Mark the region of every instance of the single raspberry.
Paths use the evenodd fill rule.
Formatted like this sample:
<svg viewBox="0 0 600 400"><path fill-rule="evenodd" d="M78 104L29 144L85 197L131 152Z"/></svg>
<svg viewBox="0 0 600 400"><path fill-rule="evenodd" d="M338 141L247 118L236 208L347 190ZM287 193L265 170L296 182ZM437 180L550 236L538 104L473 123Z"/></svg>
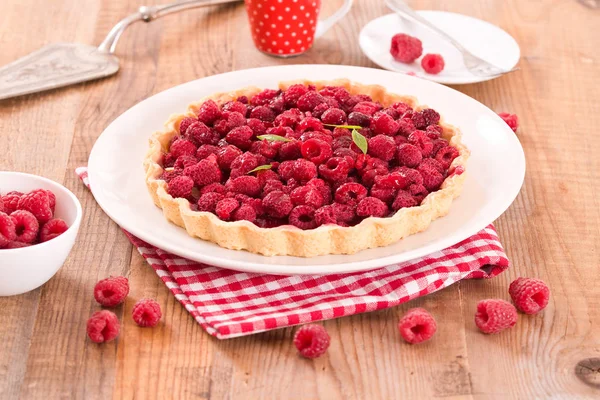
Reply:
<svg viewBox="0 0 600 400"><path fill-rule="evenodd" d="M512 282L509 287L509 293L517 309L526 314L534 314L544 309L548 304L550 295L550 291L547 285L542 280L533 278L524 278L520 277Z"/></svg>
<svg viewBox="0 0 600 400"><path fill-rule="evenodd" d="M266 182L262 190L262 194L263 198L265 196L269 193L275 191L284 191L284 185L281 181L277 180L271 180Z"/></svg>
<svg viewBox="0 0 600 400"><path fill-rule="evenodd" d="M517 131L519 124L518 120L518 116L514 114L504 113L499 113L498 115L506 122L511 129L515 132Z"/></svg>
<svg viewBox="0 0 600 400"><path fill-rule="evenodd" d="M276 126L285 126L289 127L294 128L296 124L300 122L303 117L303 113L296 108L292 108L294 109L287 110L275 117L274 124Z"/></svg>
<svg viewBox="0 0 600 400"><path fill-rule="evenodd" d="M405 143L407 144L401 144L398 148L397 154L398 164L410 167L415 167L420 164L422 158L422 154L419 148L411 144Z"/></svg>
<svg viewBox="0 0 600 400"><path fill-rule="evenodd" d="M318 226L329 224L337 224L337 221L335 209L332 205L326 205L316 210L314 216L315 221Z"/></svg>
<svg viewBox="0 0 600 400"><path fill-rule="evenodd" d="M292 178L294 169L295 161L296 160L288 160L280 163L277 169L277 172L281 178L282 179L286 181L291 178Z"/></svg>
<svg viewBox="0 0 600 400"><path fill-rule="evenodd" d="M390 116L395 120L399 119L401 115L398 111L393 108L388 108L390 107L383 109L382 111Z"/></svg>
<svg viewBox="0 0 600 400"><path fill-rule="evenodd" d="M195 165L184 169L183 174L192 178L195 184L199 186L203 186L211 183L220 182L221 178L221 171L216 161L216 156L213 155L208 158L200 161Z"/></svg>
<svg viewBox="0 0 600 400"><path fill-rule="evenodd" d="M176 161L174 165L174 169L177 170L181 170L181 171L187 167L192 166L198 163L199 159L193 156L180 156ZM211 146L209 147L213 147L215 146ZM205 150L203 151L206 151L206 147Z"/></svg>
<svg viewBox="0 0 600 400"><path fill-rule="evenodd" d="M219 149L216 154L217 154L218 164L221 169L225 171L229 171L231 169L231 165L237 158L243 154L241 150L236 147L232 145L228 145Z"/></svg>
<svg viewBox="0 0 600 400"><path fill-rule="evenodd" d="M278 180L280 179L278 174L274 171L271 169L267 169L269 170L265 170L257 171L256 176L258 178L261 188L265 186L266 182L270 180Z"/></svg>
<svg viewBox="0 0 600 400"><path fill-rule="evenodd" d="M198 121L190 125L182 137L192 142L197 146L206 144L215 145L219 142L220 137L218 133L214 131L202 122Z"/></svg>
<svg viewBox="0 0 600 400"><path fill-rule="evenodd" d="M48 194L44 191L34 191L22 196L19 200L17 209L28 211L34 215L40 223L44 223L50 220L53 215Z"/></svg>
<svg viewBox="0 0 600 400"><path fill-rule="evenodd" d="M330 344L330 337L322 325L309 324L301 327L297 330L294 336L294 344L302 356L310 359L319 357L325 353Z"/></svg>
<svg viewBox="0 0 600 400"><path fill-rule="evenodd" d="M210 125L220 118L222 114L220 109L218 105L212 100L206 100L201 106L198 112L198 120L206 125Z"/></svg>
<svg viewBox="0 0 600 400"><path fill-rule="evenodd" d="M393 103L390 107L398 112L401 118L408 112L412 112L413 111L412 107L408 104L403 102L395 102L397 103Z"/></svg>
<svg viewBox="0 0 600 400"><path fill-rule="evenodd" d="M207 193L211 193L213 192L225 195L227 192L227 190L224 185L223 185L219 183L213 183L205 186L200 189L200 195Z"/></svg>
<svg viewBox="0 0 600 400"><path fill-rule="evenodd" d="M327 160L332 156L332 150L331 146L326 142L322 140L316 139L310 139L302 143L301 148L301 152L303 157L317 165L321 164Z"/></svg>
<svg viewBox="0 0 600 400"><path fill-rule="evenodd" d="M366 188L362 185L358 183L350 182L342 184L336 191L335 194L335 201L342 204L347 204L352 205L356 204L366 197L368 192Z"/></svg>
<svg viewBox="0 0 600 400"><path fill-rule="evenodd" d="M118 276L116 277L111 277L98 281L94 288L94 298L99 304L105 307L114 307L124 302L129 292L129 286L128 279L122 276Z"/></svg>
<svg viewBox="0 0 600 400"><path fill-rule="evenodd" d="M35 216L31 213L27 211L22 210L18 210L13 212L10 216L15 226L16 237L14 240L25 243L32 243L36 240L39 230L39 223Z"/></svg>
<svg viewBox="0 0 600 400"><path fill-rule="evenodd" d="M174 169L170 171L165 171L161 174L160 179L166 181L167 183L171 181L173 179L178 176L182 176L183 170L179 169Z"/></svg>
<svg viewBox="0 0 600 400"><path fill-rule="evenodd" d="M87 334L90 339L91 340L96 343L100 343L109 342L113 340L119 335L120 325L118 318L114 313L108 310L104 310L93 313L87 322Z"/></svg>
<svg viewBox="0 0 600 400"><path fill-rule="evenodd" d="M432 168L441 174L445 174L446 170L437 160L430 158L425 158L427 159L423 159L423 160L419 166L420 167Z"/></svg>
<svg viewBox="0 0 600 400"><path fill-rule="evenodd" d="M394 136L397 132L399 128L398 122L395 121L392 117L385 113L381 113L373 118L370 126L374 133L378 135L380 134L390 136Z"/></svg>
<svg viewBox="0 0 600 400"><path fill-rule="evenodd" d="M441 134L443 133L443 129L441 126L437 125L428 125L426 129L426 133L429 138L433 141L433 140L440 139Z"/></svg>
<svg viewBox="0 0 600 400"><path fill-rule="evenodd" d="M232 179L228 180L225 186L227 190L237 193L241 193L253 197L255 197L259 195L261 191L261 186L259 181L257 177L253 176L245 175Z"/></svg>
<svg viewBox="0 0 600 400"><path fill-rule="evenodd" d="M237 112L245 116L248 110L245 104L242 103L238 101L230 101L225 103L222 107L223 112L224 111L233 112Z"/></svg>
<svg viewBox="0 0 600 400"><path fill-rule="evenodd" d="M362 101L358 103L353 107L353 112L355 112L363 114L371 117L375 115L378 111L382 109L382 106L378 103L377 103L370 101Z"/></svg>
<svg viewBox="0 0 600 400"><path fill-rule="evenodd" d="M421 56L423 51L421 39L402 33L400 33L393 36L391 40L390 53L396 61L407 63L411 63Z"/></svg>
<svg viewBox="0 0 600 400"><path fill-rule="evenodd" d="M418 205L416 201L411 194L406 191L402 190L398 190L398 191L391 207L393 211L397 211L402 208L411 207Z"/></svg>
<svg viewBox="0 0 600 400"><path fill-rule="evenodd" d="M423 200L429 193L423 184L412 184L408 187L407 191L408 189L409 194L413 196L413 198L417 204L421 204Z"/></svg>
<svg viewBox="0 0 600 400"><path fill-rule="evenodd" d="M287 142L282 144L279 150L279 156L282 161L289 160L294 160L302 157L301 147L303 143L297 140L292 140L291 142Z"/></svg>
<svg viewBox="0 0 600 400"><path fill-rule="evenodd" d="M386 204L381 200L377 198L373 197L366 197L358 203L356 210L356 215L363 217L383 217L387 216L388 212L388 208Z"/></svg>
<svg viewBox="0 0 600 400"><path fill-rule="evenodd" d="M176 159L172 154L168 153L164 154L163 155L163 159L162 164L163 162L163 167L166 168L173 167L176 160Z"/></svg>
<svg viewBox="0 0 600 400"><path fill-rule="evenodd" d="M308 88L301 84L293 84L288 89L283 92L283 98L285 101L286 106L291 107L296 107L296 104L300 97L308 92Z"/></svg>
<svg viewBox="0 0 600 400"><path fill-rule="evenodd" d="M238 147L243 150L249 149L252 143L252 138L254 133L250 127L246 126L240 126L234 128L227 134L225 138L227 142Z"/></svg>
<svg viewBox="0 0 600 400"><path fill-rule="evenodd" d="M233 198L223 198L217 202L215 210L216 215L221 219L227 221L231 219L235 210L240 206L239 201Z"/></svg>
<svg viewBox="0 0 600 400"><path fill-rule="evenodd" d="M270 216L276 218L282 218L287 216L291 211L293 207L293 203L288 195L281 191L274 191L269 193L263 198L262 203L266 213Z"/></svg>
<svg viewBox="0 0 600 400"><path fill-rule="evenodd" d="M482 332L489 334L496 333L515 325L517 321L517 311L513 305L503 300L495 299L489 299L478 302L477 309L475 316L475 323Z"/></svg>
<svg viewBox="0 0 600 400"><path fill-rule="evenodd" d="M215 192L206 192L208 193L201 194L199 199L197 203L198 211L203 212L208 212L215 213L216 209L217 203L224 198L224 194Z"/></svg>
<svg viewBox="0 0 600 400"><path fill-rule="evenodd" d="M431 339L436 332L437 326L435 319L433 317L429 312L422 308L414 308L407 311L407 312L400 320L398 326L401 335L405 341L411 344L417 344Z"/></svg>
<svg viewBox="0 0 600 400"><path fill-rule="evenodd" d="M267 127L263 121L253 118L249 118L247 121L247 126L251 128L254 133L254 137L258 136L263 135L266 133Z"/></svg>
<svg viewBox="0 0 600 400"><path fill-rule="evenodd" d="M369 139L368 142L368 154L381 159L385 161L389 161L393 159L396 152L396 148L395 144L394 139L388 136L380 134Z"/></svg>
<svg viewBox="0 0 600 400"><path fill-rule="evenodd" d="M28 247L32 245L31 243L26 243L15 241L13 241L4 247L4 249L14 249L19 248Z"/></svg>
<svg viewBox="0 0 600 400"><path fill-rule="evenodd" d="M226 122L225 127L224 132L222 127L218 133L225 134L235 128L243 126L246 124L246 120L245 115L238 112L233 111L231 112L224 112L223 117ZM219 131L216 126L215 125L215 130Z"/></svg>
<svg viewBox="0 0 600 400"><path fill-rule="evenodd" d="M423 184L427 190L431 192L436 190L440 187L444 180L444 176L433 167L427 164L421 164L417 169L423 178Z"/></svg>
<svg viewBox="0 0 600 400"><path fill-rule="evenodd" d="M68 230L69 228L65 221L61 219L55 218L50 220L43 225L40 230L39 236L40 242L45 242L53 239L59 236Z"/></svg>
<svg viewBox="0 0 600 400"><path fill-rule="evenodd" d="M425 119L427 125L435 125L439 123L440 119L440 115L438 112L433 109L427 108L428 109L423 109L421 112L423 115Z"/></svg>
<svg viewBox="0 0 600 400"><path fill-rule="evenodd" d="M190 140L182 139L176 139L171 145L169 151L171 155L175 158L175 160L182 156L195 156L197 148Z"/></svg>
<svg viewBox="0 0 600 400"><path fill-rule="evenodd" d="M171 180L168 184L167 190L168 194L175 198L187 198L191 196L194 185L194 180L188 176L182 175Z"/></svg>
<svg viewBox="0 0 600 400"><path fill-rule="evenodd" d="M426 54L421 61L421 65L425 72L431 74L437 74L441 72L444 68L445 64L443 57L439 54Z"/></svg>
<svg viewBox="0 0 600 400"><path fill-rule="evenodd" d="M197 119L190 117L186 117L181 120L178 128L179 130L180 136L184 136L186 132L190 125L191 125L197 121Z"/></svg>
<svg viewBox="0 0 600 400"><path fill-rule="evenodd" d="M285 107L285 101L282 96L277 96L269 102L268 107L273 110L276 114L278 114L284 111Z"/></svg>
<svg viewBox="0 0 600 400"><path fill-rule="evenodd" d="M317 166L312 162L308 160L302 159L298 159L294 161L293 170L293 178L300 182L307 182L313 178L317 178Z"/></svg>
<svg viewBox="0 0 600 400"><path fill-rule="evenodd" d="M250 99L250 103L257 106L264 105L268 104L272 99L279 95L280 92L278 90L270 89L265 89L262 91L255 95Z"/></svg>
<svg viewBox="0 0 600 400"><path fill-rule="evenodd" d="M289 223L303 230L316 228L318 225L315 219L315 208L307 205L299 205L292 209L289 215Z"/></svg>
<svg viewBox="0 0 600 400"><path fill-rule="evenodd" d="M427 157L431 155L433 148L433 144L431 140L427 135L425 131L420 130L416 130L410 134L408 138L408 143L409 143L415 146L420 150L423 157Z"/></svg>
<svg viewBox="0 0 600 400"><path fill-rule="evenodd" d="M407 173L403 171L396 171L391 173L375 177L375 184L380 187L385 188L389 188L397 190L400 189L404 189L410 185L411 180Z"/></svg>
<svg viewBox="0 0 600 400"><path fill-rule="evenodd" d="M325 98L318 93L313 91L310 91L300 97L297 102L297 106L300 111L311 111L318 105L325 102Z"/></svg>
<svg viewBox="0 0 600 400"><path fill-rule="evenodd" d="M306 186L313 187L317 189L321 194L324 200L324 204L327 204L331 203L332 198L331 189L329 185L324 180L316 178L314 178L307 182Z"/></svg>
<svg viewBox="0 0 600 400"><path fill-rule="evenodd" d="M416 112L412 114L411 119L411 120L414 125L416 129L421 129L419 130L426 129L426 128L428 124L425 115L421 112Z"/></svg>
<svg viewBox="0 0 600 400"><path fill-rule="evenodd" d="M152 327L156 326L159 322L162 316L161 308L158 302L152 299L141 299L135 303L132 312L132 317L134 321L138 326L143 327Z"/></svg>
<svg viewBox="0 0 600 400"><path fill-rule="evenodd" d="M0 248L4 248L17 237L15 224L10 216L0 211Z"/></svg>
<svg viewBox="0 0 600 400"><path fill-rule="evenodd" d="M251 111L250 116L251 118L255 118L262 121L272 122L275 118L275 112L271 109L265 106L257 106Z"/></svg>
<svg viewBox="0 0 600 400"><path fill-rule="evenodd" d="M393 201L397 191L396 189L385 187L375 184L370 190L370 194L371 196L389 204Z"/></svg>
<svg viewBox="0 0 600 400"><path fill-rule="evenodd" d="M323 123L316 118L312 117L306 117L299 122L296 127L295 131L302 133L309 131L314 131L321 132L323 129Z"/></svg>
<svg viewBox="0 0 600 400"><path fill-rule="evenodd" d="M398 128L399 126L397 133L402 136L407 137L414 131L416 130L416 128L412 120L413 119L404 118L398 120Z"/></svg>
<svg viewBox="0 0 600 400"><path fill-rule="evenodd" d="M311 116L315 117L316 118L322 118L323 114L332 107L331 106L328 102L329 98L325 98L326 102L321 103L316 106L311 112Z"/></svg>
<svg viewBox="0 0 600 400"><path fill-rule="evenodd" d="M346 119L346 113L342 110L338 108L329 108L321 115L321 119L324 124L341 125L345 123Z"/></svg>
<svg viewBox="0 0 600 400"><path fill-rule="evenodd" d="M324 205L325 201L320 191L315 187L306 185L299 187L291 191L290 197L294 205L307 205L312 207L316 209Z"/></svg>
<svg viewBox="0 0 600 400"><path fill-rule="evenodd" d="M437 151L435 155L435 160L439 162L444 169L448 169L452 163L455 158L459 155L458 149L452 146L445 146Z"/></svg>
<svg viewBox="0 0 600 400"><path fill-rule="evenodd" d="M367 127L370 125L371 121L370 117L368 115L358 112L352 112L348 115L347 122L348 124L358 126Z"/></svg>
<svg viewBox="0 0 600 400"><path fill-rule="evenodd" d="M404 166L401 166L396 168L391 172L399 172L403 174L409 181L412 184L423 184L423 179L420 173L415 169Z"/></svg>
<svg viewBox="0 0 600 400"><path fill-rule="evenodd" d="M233 216L233 220L235 221L246 220L250 222L254 222L257 218L257 214L255 210L251 205L247 204L242 204L238 209L234 211Z"/></svg>

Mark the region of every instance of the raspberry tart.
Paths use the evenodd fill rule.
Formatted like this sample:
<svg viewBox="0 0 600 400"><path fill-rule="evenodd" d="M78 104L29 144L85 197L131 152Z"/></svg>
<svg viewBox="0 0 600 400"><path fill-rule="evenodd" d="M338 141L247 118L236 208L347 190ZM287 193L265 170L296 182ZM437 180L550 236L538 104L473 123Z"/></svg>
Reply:
<svg viewBox="0 0 600 400"><path fill-rule="evenodd" d="M215 94L190 105L186 113L172 116L166 124L166 130L153 134L144 164L148 189L154 201L169 221L185 229L192 236L213 242L223 247L267 255L285 255L309 257L330 254L351 254L364 249L385 246L426 229L432 221L448 213L451 203L461 192L469 152L462 144L459 130L443 122L436 111L418 104L415 98L388 93L383 86L357 84L344 79L324 82L298 81L280 83L279 89L244 88L233 92Z"/></svg>

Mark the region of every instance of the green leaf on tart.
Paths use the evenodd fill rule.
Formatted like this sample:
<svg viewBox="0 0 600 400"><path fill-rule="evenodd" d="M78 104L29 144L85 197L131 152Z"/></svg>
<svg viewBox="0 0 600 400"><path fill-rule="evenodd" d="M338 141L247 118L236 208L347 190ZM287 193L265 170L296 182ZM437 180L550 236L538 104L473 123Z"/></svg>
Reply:
<svg viewBox="0 0 600 400"><path fill-rule="evenodd" d="M324 124L324 126L341 128L350 129L362 129L362 127L357 125L342 125L328 124Z"/></svg>
<svg viewBox="0 0 600 400"><path fill-rule="evenodd" d="M352 132L352 139L355 145L365 154L367 153L368 148L368 144L367 140L357 129L353 129Z"/></svg>
<svg viewBox="0 0 600 400"><path fill-rule="evenodd" d="M248 172L247 174L264 170L268 170L272 168L272 165L270 164L266 165L262 165L255 168Z"/></svg>
<svg viewBox="0 0 600 400"><path fill-rule="evenodd" d="M293 141L290 139L282 136L271 134L268 134L264 135L260 135L256 137L261 140L265 140L271 142L275 141L288 142Z"/></svg>

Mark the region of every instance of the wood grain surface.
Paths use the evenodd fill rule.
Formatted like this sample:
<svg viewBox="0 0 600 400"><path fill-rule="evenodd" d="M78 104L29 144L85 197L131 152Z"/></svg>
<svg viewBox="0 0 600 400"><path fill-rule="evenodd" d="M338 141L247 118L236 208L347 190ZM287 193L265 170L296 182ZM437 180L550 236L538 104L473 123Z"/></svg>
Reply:
<svg viewBox="0 0 600 400"><path fill-rule="evenodd" d="M207 335L176 300L75 177L73 169L85 163L95 140L114 118L144 98L175 85L206 76L244 68L293 63L314 63L374 66L359 50L357 38L361 28L370 20L388 12L380 0L357 0L351 12L305 55L284 61L260 54L252 45L243 4L193 10L129 28L117 46L122 70L112 78L45 93L0 101L0 169L40 174L67 185L79 198L84 206L84 220L76 246L61 271L42 288L20 296L0 298L0 399L27 399L272 399L295 398L346 399L472 398L477 399L600 398L600 95L600 11L575 0L410 0L413 8L445 10L479 17L501 27L515 37L521 47L520 71L490 82L455 87L495 110L517 113L522 121L518 136L525 149L528 171L521 194L496 224L513 266L509 271L490 281L464 281L434 294L388 310L323 322L333 341L325 357L312 361L299 358L291 344L292 328L222 342ZM3 0L0 5L0 66L49 43L63 41L98 44L116 22L142 4L142 0ZM132 286L129 300L116 313L129 316L135 299L145 296L158 299L164 311L163 323L155 329L140 329L126 316L119 340L99 346L86 340L85 321L98 308L91 295L94 282L111 274L128 275ZM477 301L486 298L508 298L507 286L517 276L535 276L547 281L553 293L549 306L540 316L520 316L515 328L493 337L480 334L472 321ZM432 341L415 347L401 342L395 324L406 309L423 305L437 317L439 331ZM323 14L331 14L342 0L325 0Z"/></svg>

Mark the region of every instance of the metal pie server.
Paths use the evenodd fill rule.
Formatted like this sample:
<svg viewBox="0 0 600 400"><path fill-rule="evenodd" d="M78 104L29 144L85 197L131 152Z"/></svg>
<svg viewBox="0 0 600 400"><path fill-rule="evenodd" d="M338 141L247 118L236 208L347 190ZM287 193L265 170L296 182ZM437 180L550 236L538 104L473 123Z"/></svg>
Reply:
<svg viewBox="0 0 600 400"><path fill-rule="evenodd" d="M139 21L149 22L166 15L187 9L198 7L237 2L241 0L187 0L166 5L152 6L141 6L137 12L123 19L114 26L98 48L90 45L71 43L59 43L48 45L20 59L0 68L0 100L13 97L52 89L113 75L119 70L119 60L114 54L118 40L127 27L133 23Z"/></svg>

